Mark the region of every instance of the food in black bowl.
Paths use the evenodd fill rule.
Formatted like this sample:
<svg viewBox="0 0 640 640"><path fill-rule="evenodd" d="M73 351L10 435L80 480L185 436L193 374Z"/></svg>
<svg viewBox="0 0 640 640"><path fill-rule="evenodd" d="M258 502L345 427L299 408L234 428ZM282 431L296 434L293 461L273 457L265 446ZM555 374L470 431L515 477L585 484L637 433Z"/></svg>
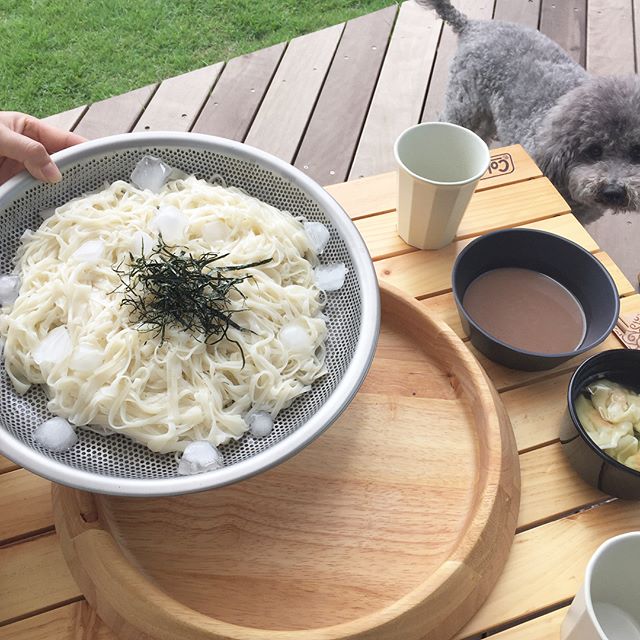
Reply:
<svg viewBox="0 0 640 640"><path fill-rule="evenodd" d="M459 253L453 268L452 283L454 298L465 330L474 346L492 360L516 369L529 370L542 370L551 368L598 345L607 337L615 325L619 311L618 291L610 275L597 259L578 245L554 234L530 229L510 229L487 234L473 241Z"/></svg>
<svg viewBox="0 0 640 640"><path fill-rule="evenodd" d="M568 398L570 421L565 421L561 431L561 442L571 464L584 480L605 493L621 498L640 499L640 351L632 350L614 349L597 354L588 359L576 370L569 383Z"/></svg>

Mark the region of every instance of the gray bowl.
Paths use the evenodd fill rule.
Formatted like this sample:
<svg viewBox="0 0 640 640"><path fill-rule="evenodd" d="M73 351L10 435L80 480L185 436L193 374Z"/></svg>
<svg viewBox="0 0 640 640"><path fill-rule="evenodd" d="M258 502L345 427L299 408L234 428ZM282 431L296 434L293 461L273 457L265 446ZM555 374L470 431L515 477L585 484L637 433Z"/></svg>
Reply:
<svg viewBox="0 0 640 640"><path fill-rule="evenodd" d="M79 442L69 452L52 453L32 441L32 431L49 416L43 390L34 387L23 397L15 393L4 368L0 366L0 452L25 468L54 481L88 491L131 496L155 496L181 494L229 484L271 468L304 448L333 423L354 397L372 361L379 330L380 304L376 275L365 243L343 209L316 183L294 167L266 153L243 144L206 135L164 132L120 135L85 143L53 155L64 178L56 185L39 183L24 172L0 187L0 274L12 271L12 261L24 230L41 225L40 211L58 206L119 179L128 179L137 162L145 155L158 156L170 165L205 179L221 174L229 185L240 187L269 204L326 224L332 235L321 262L344 262L349 270L343 288L329 295L325 313L329 316L326 367L329 373L277 417L272 433L260 440L247 436L221 448L225 465L217 470L194 476L179 477L173 455L159 455L119 434L106 437L79 428Z"/></svg>
<svg viewBox="0 0 640 640"><path fill-rule="evenodd" d="M599 379L605 378L623 385L636 393L640 392L640 350L614 349L596 354L581 364L572 376L568 388L567 400L570 420L564 421L559 440L571 465L586 482L607 494L625 499L640 500L640 472L625 465L610 456L591 439L580 422L575 409L575 401L588 385Z"/></svg>
<svg viewBox="0 0 640 640"><path fill-rule="evenodd" d="M609 273L599 260L577 244L551 233L529 229L511 229L490 233L480 237L465 247L458 256L453 267L452 282L453 294L464 329L473 345L490 359L514 369L529 370L543 370L552 368L597 346L611 333L619 315L619 298L617 289ZM533 270L551 277L565 287L575 296L582 307L586 320L586 335L578 348L568 352L551 354L531 352L511 346L488 333L469 316L462 303L466 289L477 277L491 270L504 267L515 267Z"/></svg>

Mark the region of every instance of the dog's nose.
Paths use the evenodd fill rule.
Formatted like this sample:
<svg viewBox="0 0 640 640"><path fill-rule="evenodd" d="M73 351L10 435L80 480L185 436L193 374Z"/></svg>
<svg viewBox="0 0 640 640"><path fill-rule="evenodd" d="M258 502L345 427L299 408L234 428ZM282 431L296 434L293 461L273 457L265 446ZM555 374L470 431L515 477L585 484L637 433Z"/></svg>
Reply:
<svg viewBox="0 0 640 640"><path fill-rule="evenodd" d="M617 184L609 184L600 190L597 199L600 203L616 206L621 206L627 204L627 192L624 186Z"/></svg>

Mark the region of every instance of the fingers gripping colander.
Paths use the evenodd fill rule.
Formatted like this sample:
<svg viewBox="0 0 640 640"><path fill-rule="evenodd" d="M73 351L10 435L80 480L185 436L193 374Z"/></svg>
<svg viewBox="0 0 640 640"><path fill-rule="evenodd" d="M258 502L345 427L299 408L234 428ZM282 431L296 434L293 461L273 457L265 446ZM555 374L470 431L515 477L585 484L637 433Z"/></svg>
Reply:
<svg viewBox="0 0 640 640"><path fill-rule="evenodd" d="M303 448L329 426L347 406L361 384L373 357L379 326L379 297L375 273L364 242L340 206L319 186L295 168L259 150L234 142L199 134L155 133L121 135L90 142L58 153L55 157L64 179L56 185L41 184L23 173L0 188L0 274L12 271L12 261L24 230L37 228L43 222L39 213L120 179L128 180L134 166L145 155L157 156L170 165L205 179L220 174L229 185L240 187L252 195L280 209L326 224L332 237L322 257L322 263L344 262L349 270L343 288L328 295L327 375L314 384L312 390L297 399L290 408L279 413L270 436L258 440L248 435L222 448L224 467L206 474L184 477L178 476L174 455L159 455L119 434L105 437L79 428L79 442L68 452L52 453L32 441L32 430L49 417L44 390L34 386L24 397L16 394L4 369L0 366L0 451L20 465L54 481L87 490L122 495L171 495L229 484L272 467Z"/></svg>

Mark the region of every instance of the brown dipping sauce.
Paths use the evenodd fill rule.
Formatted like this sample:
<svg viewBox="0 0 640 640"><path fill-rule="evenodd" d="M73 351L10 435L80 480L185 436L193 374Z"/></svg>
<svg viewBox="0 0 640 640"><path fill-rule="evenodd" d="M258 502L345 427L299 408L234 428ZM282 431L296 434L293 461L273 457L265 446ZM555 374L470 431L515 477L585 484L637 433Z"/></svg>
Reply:
<svg viewBox="0 0 640 640"><path fill-rule="evenodd" d="M506 344L526 351L549 354L569 352L580 346L586 334L586 320L582 307L574 296L562 285L550 277L532 270L519 268L499 268L484 273L471 282L464 295L462 304L469 316L488 333Z"/></svg>

